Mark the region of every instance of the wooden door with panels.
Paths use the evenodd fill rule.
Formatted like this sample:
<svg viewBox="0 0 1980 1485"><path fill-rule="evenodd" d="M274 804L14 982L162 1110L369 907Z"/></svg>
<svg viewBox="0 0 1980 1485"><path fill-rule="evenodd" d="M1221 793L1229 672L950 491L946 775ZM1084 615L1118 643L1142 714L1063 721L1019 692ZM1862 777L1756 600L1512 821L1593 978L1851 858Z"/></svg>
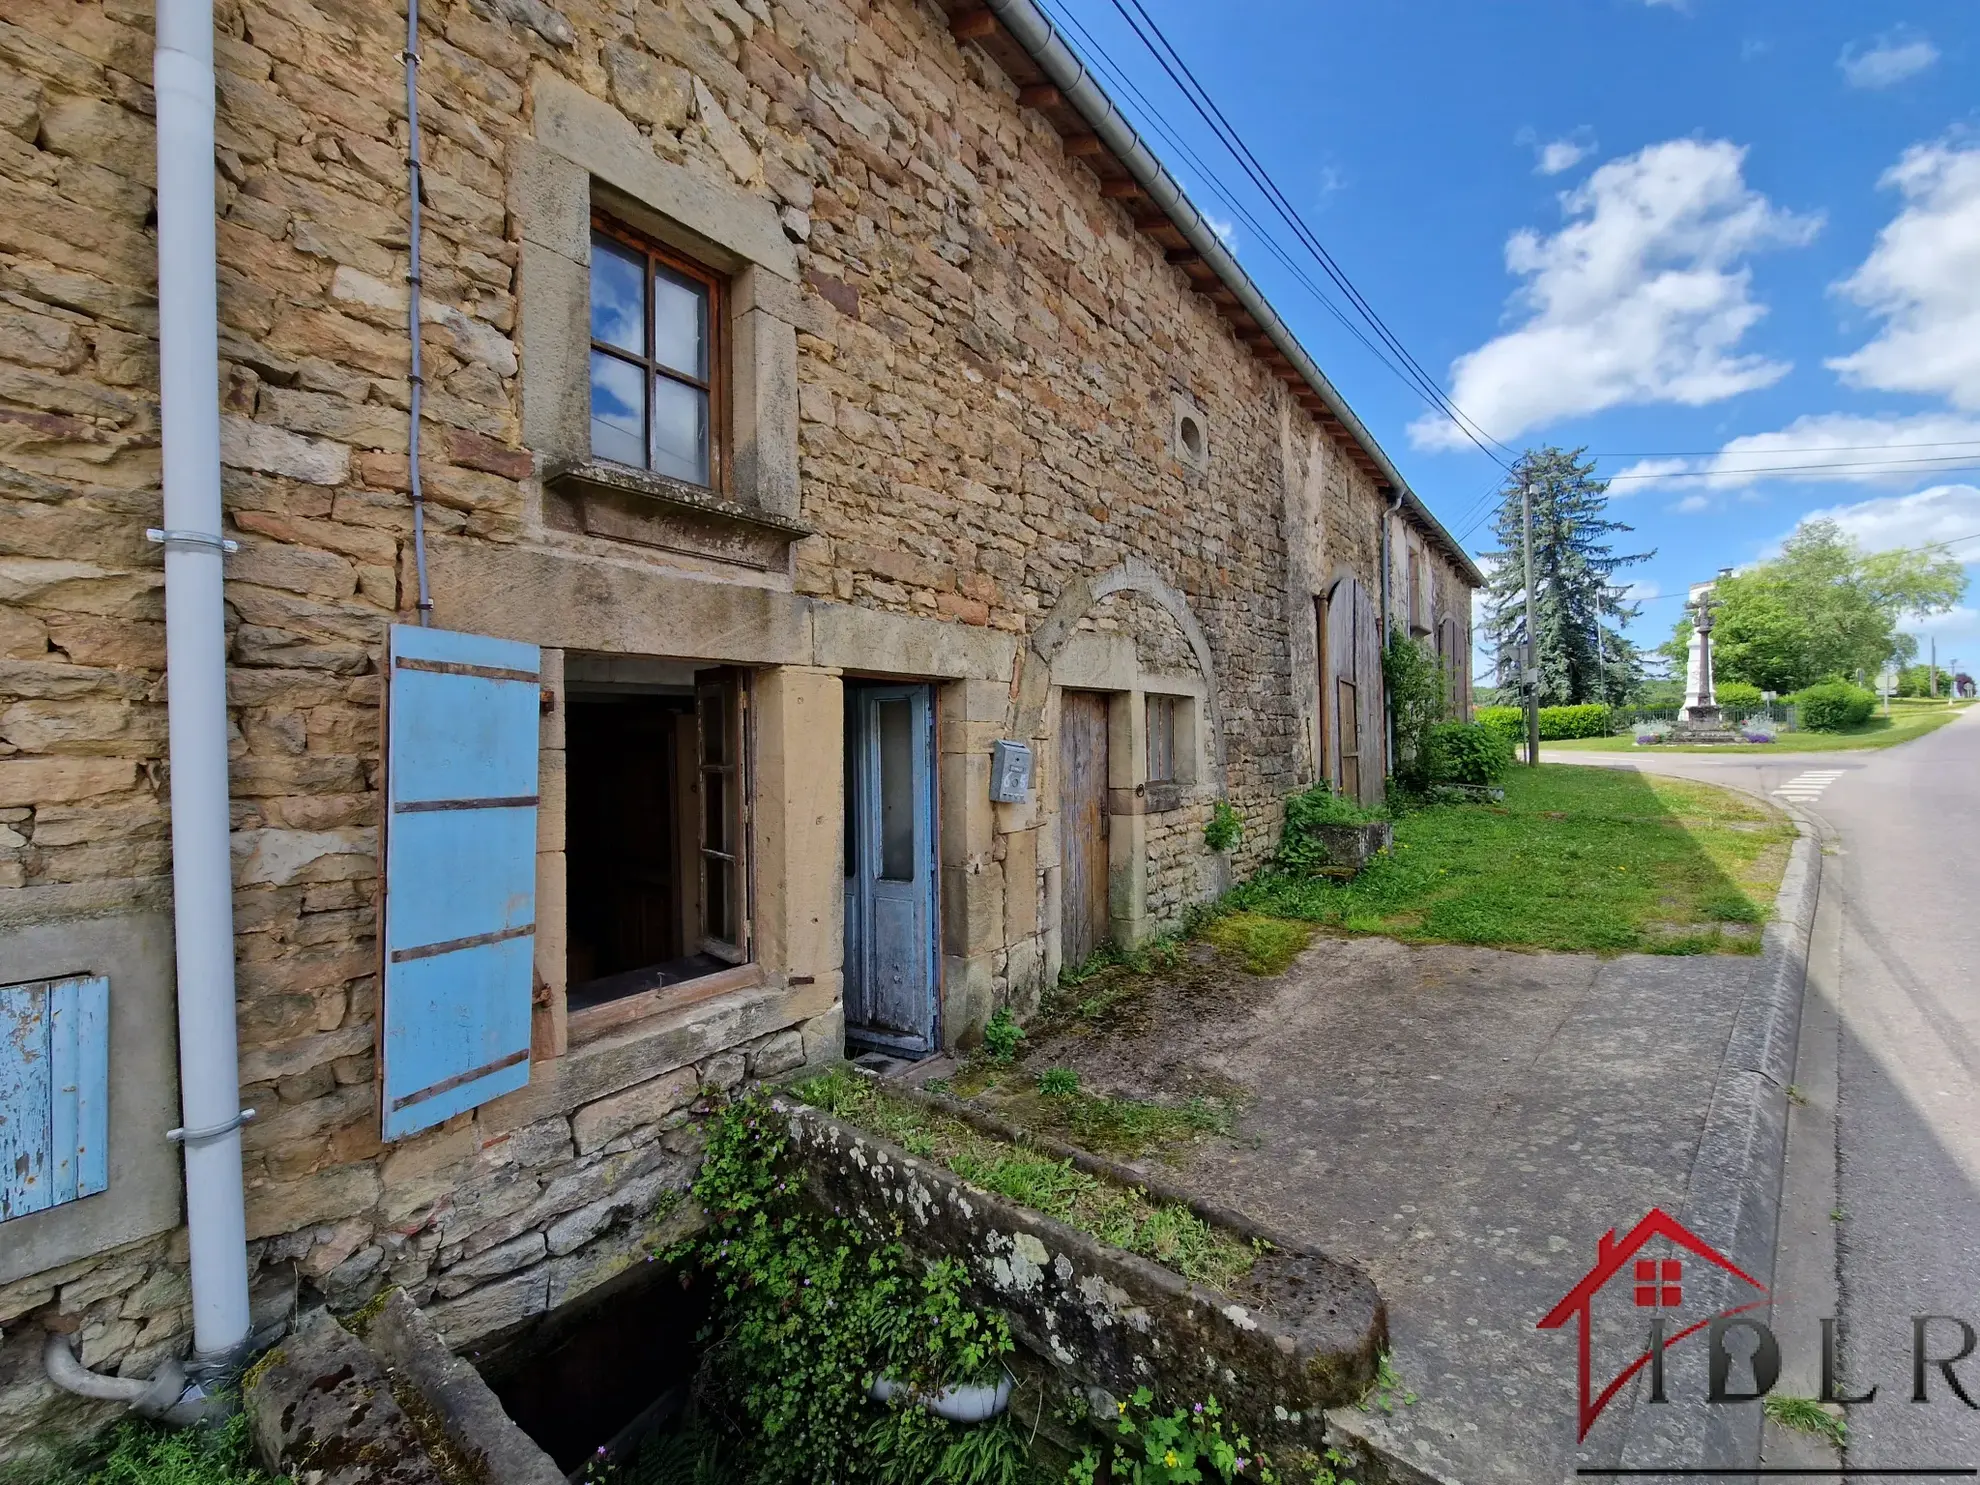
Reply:
<svg viewBox="0 0 1980 1485"><path fill-rule="evenodd" d="M927 684L848 685L846 699L846 935L845 1008L848 1040L905 1053L929 1051L937 1044L937 879L933 693Z"/></svg>
<svg viewBox="0 0 1980 1485"><path fill-rule="evenodd" d="M1109 885L1109 786L1108 697L1101 693L1063 691L1060 706L1060 780L1061 940L1063 964L1078 965L1112 936Z"/></svg>
<svg viewBox="0 0 1980 1485"><path fill-rule="evenodd" d="M1319 681L1323 772L1337 794L1367 806L1379 805L1384 798L1386 759L1380 628L1365 588L1352 575L1340 577L1326 597L1317 601L1321 664Z"/></svg>

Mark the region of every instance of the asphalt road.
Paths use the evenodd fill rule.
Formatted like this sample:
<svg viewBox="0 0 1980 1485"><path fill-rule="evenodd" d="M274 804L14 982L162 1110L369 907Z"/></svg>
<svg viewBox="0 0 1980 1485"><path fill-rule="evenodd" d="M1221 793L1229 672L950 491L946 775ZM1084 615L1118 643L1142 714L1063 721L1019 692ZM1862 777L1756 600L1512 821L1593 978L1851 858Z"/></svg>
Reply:
<svg viewBox="0 0 1980 1485"><path fill-rule="evenodd" d="M1926 1328L1928 1360L1973 1351L1952 1372L1980 1404L1980 1000L1973 971L1980 958L1980 718L1970 711L1954 724L1893 750L1769 756L1630 753L1628 762L1643 769L1733 785L1790 803L1813 820L1827 842L1799 1054L1775 1280L1776 1321L1784 1358L1781 1391L1811 1396L1820 1385L1820 1317L1839 1314L1842 1389L1853 1396L1877 1387L1874 1400L1847 1408L1850 1468L1980 1467L1980 1411L1961 1402L1936 1367L1926 1367L1927 1402L1913 1402L1914 1317L1941 1316ZM1837 1456L1769 1428L1767 1463L1811 1465ZM1560 753L1553 761L1615 764L1614 756Z"/></svg>

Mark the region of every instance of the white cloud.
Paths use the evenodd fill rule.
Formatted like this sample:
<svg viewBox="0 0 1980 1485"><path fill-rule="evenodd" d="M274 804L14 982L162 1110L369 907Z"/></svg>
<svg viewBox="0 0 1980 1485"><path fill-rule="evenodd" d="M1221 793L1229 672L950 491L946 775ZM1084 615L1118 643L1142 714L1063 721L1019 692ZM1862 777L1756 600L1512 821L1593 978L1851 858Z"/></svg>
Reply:
<svg viewBox="0 0 1980 1485"><path fill-rule="evenodd" d="M1233 221L1219 219L1206 213L1203 218L1205 223L1224 245L1225 249L1235 257L1238 251L1238 244Z"/></svg>
<svg viewBox="0 0 1980 1485"><path fill-rule="evenodd" d="M1657 582L1650 580L1634 580L1624 585L1618 595L1621 602L1628 603L1646 602L1662 596L1663 590Z"/></svg>
<svg viewBox="0 0 1980 1485"><path fill-rule="evenodd" d="M1676 512L1688 514L1701 512L1710 508L1713 503L1708 496L1701 494L1692 494L1683 498L1672 507Z"/></svg>
<svg viewBox="0 0 1980 1485"><path fill-rule="evenodd" d="M1939 52L1931 42L1922 36L1888 33L1878 37L1866 47L1853 43L1845 47L1836 63L1850 87L1865 89L1880 89L1894 85L1929 68L1938 60Z"/></svg>
<svg viewBox="0 0 1980 1485"><path fill-rule="evenodd" d="M1879 335L1855 352L1827 363L1851 384L1873 389L1943 395L1957 407L1980 410L1980 146L1960 149L1943 142L1911 147L1881 182L1902 192L1906 205L1881 233L1868 259L1838 289L1885 321Z"/></svg>
<svg viewBox="0 0 1980 1485"><path fill-rule="evenodd" d="M1765 482L1832 482L1884 486L1909 484L1934 471L1980 464L1980 419L1951 412L1891 417L1828 414L1803 416L1784 429L1732 439L1713 456L1644 458L1611 476L1611 494L1619 497L1666 484L1694 492L1744 489Z"/></svg>
<svg viewBox="0 0 1980 1485"><path fill-rule="evenodd" d="M1905 620L1906 627L1924 631L1947 630L1964 630L1980 615L1975 609L1964 606L1957 606L1943 613L1924 616L1912 616Z"/></svg>
<svg viewBox="0 0 1980 1485"><path fill-rule="evenodd" d="M1937 485L1905 495L1883 497L1811 511L1803 519L1829 518L1870 550L1913 548L1980 534L1980 486L1965 483ZM1965 541L1947 550L1967 564L1980 563L1980 541Z"/></svg>
<svg viewBox="0 0 1980 1485"><path fill-rule="evenodd" d="M1526 313L1524 323L1452 363L1453 402L1495 436L1506 440L1553 420L1635 403L1704 405L1774 383L1790 369L1785 363L1739 352L1739 341L1766 311L1751 297L1746 255L1768 246L1805 244L1819 228L1819 220L1778 209L1742 180L1743 149L1724 141L1673 140L1608 163L1560 199L1567 224L1549 237L1525 228L1508 239L1507 268L1527 281L1513 302ZM1419 447L1458 447L1464 436L1446 420L1426 414L1409 429Z"/></svg>
<svg viewBox="0 0 1980 1485"><path fill-rule="evenodd" d="M1544 176L1554 176L1571 169L1593 153L1597 147L1594 134L1590 126L1584 124L1555 140L1542 141L1532 128L1523 128L1515 137L1515 142L1533 149L1535 160L1535 173Z"/></svg>

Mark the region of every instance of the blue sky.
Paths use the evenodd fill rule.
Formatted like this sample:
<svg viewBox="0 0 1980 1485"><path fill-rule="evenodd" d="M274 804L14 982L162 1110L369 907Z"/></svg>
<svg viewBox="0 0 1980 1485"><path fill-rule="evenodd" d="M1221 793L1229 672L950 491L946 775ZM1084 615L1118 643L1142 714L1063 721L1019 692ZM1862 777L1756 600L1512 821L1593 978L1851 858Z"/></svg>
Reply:
<svg viewBox="0 0 1980 1485"><path fill-rule="evenodd" d="M1653 645L1669 634L1684 585L1766 554L1804 515L1829 511L1874 548L1980 534L1980 7L1967 0L1891 5L1812 0L1412 0L1408 3L1140 0L1290 200L1406 347L1475 423L1505 444L1586 444L1615 483L1613 511L1657 557L1632 574L1654 595L1631 637ZM1043 0L1210 218L1229 222L1237 255L1432 507L1474 552L1486 542L1477 518L1495 466L1348 335L1273 254L1263 226L1316 281L1320 276L1123 20L1113 0ZM1980 582L1958 612L1912 628L1980 674ZM1742 474L1812 464L1858 466L1818 473ZM1980 565L1980 540L1950 550Z"/></svg>

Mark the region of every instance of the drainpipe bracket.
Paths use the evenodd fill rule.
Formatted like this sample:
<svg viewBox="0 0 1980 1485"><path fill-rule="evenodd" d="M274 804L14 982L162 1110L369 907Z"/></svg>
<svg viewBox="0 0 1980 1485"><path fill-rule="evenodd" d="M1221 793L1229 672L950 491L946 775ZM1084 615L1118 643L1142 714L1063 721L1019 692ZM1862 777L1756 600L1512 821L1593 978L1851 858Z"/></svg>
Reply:
<svg viewBox="0 0 1980 1485"><path fill-rule="evenodd" d="M239 542L208 533L150 528L145 531L146 541L170 547L176 546L215 550L228 555L238 553Z"/></svg>
<svg viewBox="0 0 1980 1485"><path fill-rule="evenodd" d="M214 1125L198 1129L174 1128L167 1131L165 1136L168 1141L187 1145L207 1142L231 1134L256 1117L256 1110L244 1109L231 1118Z"/></svg>

